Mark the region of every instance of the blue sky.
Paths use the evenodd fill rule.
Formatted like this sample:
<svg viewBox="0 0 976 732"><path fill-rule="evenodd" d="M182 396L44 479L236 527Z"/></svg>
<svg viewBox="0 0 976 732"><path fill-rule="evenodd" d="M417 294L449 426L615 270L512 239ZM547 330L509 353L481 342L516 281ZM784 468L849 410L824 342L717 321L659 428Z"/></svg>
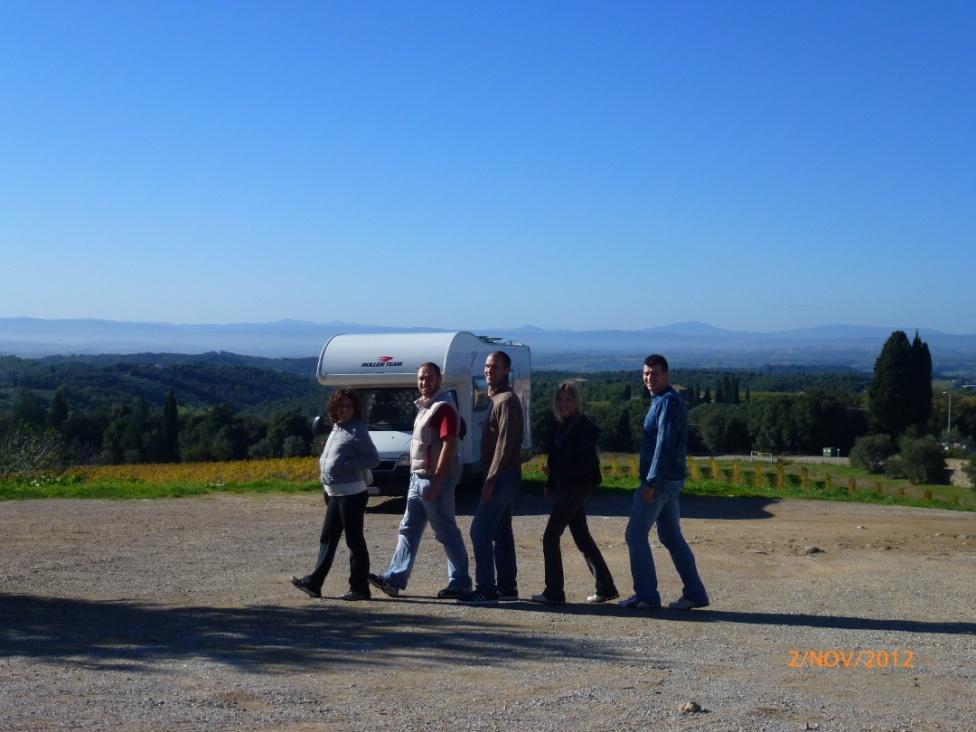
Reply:
<svg viewBox="0 0 976 732"><path fill-rule="evenodd" d="M0 8L0 317L98 318L186 323L261 322L285 318L472 329L520 326L632 329L693 319L732 329L769 330L839 323L976 332L976 83L976 2L455 3L49 2L33 0Z"/></svg>

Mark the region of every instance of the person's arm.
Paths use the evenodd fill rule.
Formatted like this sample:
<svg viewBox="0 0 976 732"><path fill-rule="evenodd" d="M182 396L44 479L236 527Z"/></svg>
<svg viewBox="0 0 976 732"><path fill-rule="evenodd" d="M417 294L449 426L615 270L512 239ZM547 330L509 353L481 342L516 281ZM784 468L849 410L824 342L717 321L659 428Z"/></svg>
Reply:
<svg viewBox="0 0 976 732"><path fill-rule="evenodd" d="M497 477L510 445L513 435L513 414L515 406L510 398L509 399L499 400L493 408L493 418L497 420L498 432L492 461L486 473L482 495L483 500L490 501Z"/></svg>
<svg viewBox="0 0 976 732"><path fill-rule="evenodd" d="M354 433L353 446L355 449L355 454L351 455L346 458L346 465L351 469L361 471L375 467L379 464L379 457L376 448L369 435L368 429L364 425L360 425L355 428Z"/></svg>
<svg viewBox="0 0 976 732"><path fill-rule="evenodd" d="M447 406L439 408L432 421L431 427L436 430L442 442L442 446L439 457L431 478L430 485L424 497L428 500L434 500L438 495L442 481L450 471L457 454L458 440L457 434L458 428L458 417L452 408Z"/></svg>
<svg viewBox="0 0 976 732"><path fill-rule="evenodd" d="M643 482L644 499L649 502L653 499L654 491L658 480L659 467L662 455L666 452L675 450L678 433L675 422L678 417L677 410L682 407L672 398L663 398L661 403L657 419L658 428L654 453L648 473Z"/></svg>

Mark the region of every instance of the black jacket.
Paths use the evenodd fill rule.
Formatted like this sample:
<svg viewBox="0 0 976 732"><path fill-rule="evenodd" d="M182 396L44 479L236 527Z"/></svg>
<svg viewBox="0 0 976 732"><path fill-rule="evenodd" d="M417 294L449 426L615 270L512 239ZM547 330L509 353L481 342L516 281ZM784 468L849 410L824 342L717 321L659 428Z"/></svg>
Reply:
<svg viewBox="0 0 976 732"><path fill-rule="evenodd" d="M584 489L590 489L600 484L601 480L599 457L597 449L597 441L601 431L584 413L567 422L557 422L548 447L547 464L549 471L546 488L553 491L564 491Z"/></svg>

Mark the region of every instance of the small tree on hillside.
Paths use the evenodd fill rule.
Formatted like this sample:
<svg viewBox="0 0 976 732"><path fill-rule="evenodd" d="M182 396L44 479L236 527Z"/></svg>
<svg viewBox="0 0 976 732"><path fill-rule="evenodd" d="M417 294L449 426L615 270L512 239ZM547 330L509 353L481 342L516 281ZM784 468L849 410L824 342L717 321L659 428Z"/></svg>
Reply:
<svg viewBox="0 0 976 732"><path fill-rule="evenodd" d="M884 469L886 461L896 452L894 443L888 434L875 434L861 437L857 439L849 454L849 460L851 465L865 469L872 473L881 473Z"/></svg>

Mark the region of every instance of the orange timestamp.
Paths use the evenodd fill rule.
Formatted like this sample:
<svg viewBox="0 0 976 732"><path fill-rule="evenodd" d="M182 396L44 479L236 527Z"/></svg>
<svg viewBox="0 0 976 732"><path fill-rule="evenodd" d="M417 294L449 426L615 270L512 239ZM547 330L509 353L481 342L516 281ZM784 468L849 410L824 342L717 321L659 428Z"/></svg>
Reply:
<svg viewBox="0 0 976 732"><path fill-rule="evenodd" d="M879 650L867 649L847 649L807 650L789 649L788 669L817 668L841 668L848 669L853 668L878 670L889 669L913 669L914 655L913 651L904 649Z"/></svg>

